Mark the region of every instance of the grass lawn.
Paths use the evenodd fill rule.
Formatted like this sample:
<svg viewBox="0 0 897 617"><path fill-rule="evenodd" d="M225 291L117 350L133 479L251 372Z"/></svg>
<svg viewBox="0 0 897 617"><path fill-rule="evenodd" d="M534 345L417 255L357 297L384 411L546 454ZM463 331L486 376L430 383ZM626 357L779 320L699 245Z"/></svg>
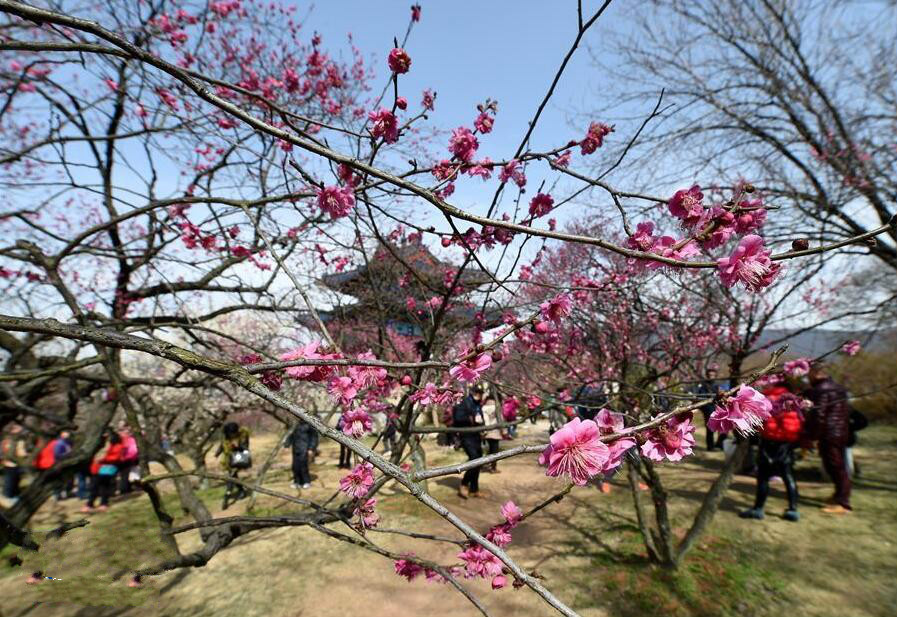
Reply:
<svg viewBox="0 0 897 617"><path fill-rule="evenodd" d="M543 576L547 587L584 616L750 616L891 617L897 613L897 592L893 582L897 561L897 428L877 425L863 432L855 455L863 471L854 488L855 513L840 518L822 515L818 507L832 490L822 479L815 453L798 465L802 518L796 525L778 517L784 509L784 488L774 485L764 521L742 521L735 514L753 502L754 478L737 476L711 527L676 573L646 564L627 486L621 477L607 496L590 487L574 490L566 499L517 528L509 550L519 563ZM0 564L0 616L5 617L181 616L250 617L341 616L362 610L365 617L474 616L477 611L449 586L416 581L409 583L393 574L390 561L301 528L269 530L239 539L204 568L169 573L149 580L143 589L133 590L112 578L124 571L160 560L166 553L145 496L138 495L114 502L109 512L90 516L91 524L47 543L39 554L25 554L22 569ZM511 497L525 509L563 487L557 480L545 477L532 456L502 463L501 474L481 476L487 499L462 502L454 495L459 479L455 476L429 482L430 493L484 530L499 520L499 506ZM720 454L699 452L682 464L662 466L670 492L674 529L683 534L701 496L722 463ZM388 485L378 499L383 526L453 536L453 528L397 489ZM486 583L465 581L496 617L554 614L528 590L490 591ZM456 548L381 533L370 535L377 542L396 551L412 551L445 564L455 563ZM312 471L316 476L310 496L331 496L338 483L337 450L327 444ZM76 502L46 505L32 524L38 531L79 517ZM283 452L265 482L270 489L289 491L289 455ZM288 513L297 506L260 496L255 514ZM430 465L463 459L462 454L432 444L427 450ZM26 587L23 580L36 567L61 580ZM214 486L200 493L214 511L218 513L223 488ZM165 499L178 524L187 522L170 491ZM253 442L260 455L273 445L274 436L262 436ZM197 531L181 536L183 551L199 544ZM544 440L544 426L525 430L522 439ZM225 514L241 514L246 503L242 500Z"/></svg>

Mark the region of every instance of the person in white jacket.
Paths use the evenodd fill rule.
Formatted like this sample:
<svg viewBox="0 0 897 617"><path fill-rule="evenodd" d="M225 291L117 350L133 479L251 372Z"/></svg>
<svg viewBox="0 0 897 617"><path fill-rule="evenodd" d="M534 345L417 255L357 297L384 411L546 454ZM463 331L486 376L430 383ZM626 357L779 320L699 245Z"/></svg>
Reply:
<svg viewBox="0 0 897 617"><path fill-rule="evenodd" d="M482 411L485 426L493 426L500 423L502 419L499 413L499 409L495 399L491 395L487 395L482 404ZM496 454L499 450L499 444L503 437L501 429L495 428L485 432L484 436L487 446L487 450L486 454ZM484 468L486 472L493 473L501 473L497 468L497 462L494 462Z"/></svg>

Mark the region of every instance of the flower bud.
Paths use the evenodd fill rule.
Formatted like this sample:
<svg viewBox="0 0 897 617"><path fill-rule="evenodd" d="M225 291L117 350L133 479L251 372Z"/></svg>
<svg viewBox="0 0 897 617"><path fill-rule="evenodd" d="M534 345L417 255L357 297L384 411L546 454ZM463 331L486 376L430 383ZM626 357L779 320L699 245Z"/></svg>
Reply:
<svg viewBox="0 0 897 617"><path fill-rule="evenodd" d="M745 184L743 187L744 192L749 194L754 192L755 191L755 187L751 184Z"/></svg>
<svg viewBox="0 0 897 617"><path fill-rule="evenodd" d="M409 386L411 385L413 380L411 376L406 374L407 375L402 376L401 380L400 381L401 385L405 386Z"/></svg>
<svg viewBox="0 0 897 617"><path fill-rule="evenodd" d="M799 238L792 241L792 246L791 244L793 250L798 251L807 250L809 247L809 243L808 239L804 238Z"/></svg>
<svg viewBox="0 0 897 617"><path fill-rule="evenodd" d="M443 236L441 240L441 243L443 247L448 247L452 244L452 240L450 236Z"/></svg>
<svg viewBox="0 0 897 617"><path fill-rule="evenodd" d="M493 362L495 363L499 362L503 359L503 355L502 352L498 351L493 351L491 357Z"/></svg>

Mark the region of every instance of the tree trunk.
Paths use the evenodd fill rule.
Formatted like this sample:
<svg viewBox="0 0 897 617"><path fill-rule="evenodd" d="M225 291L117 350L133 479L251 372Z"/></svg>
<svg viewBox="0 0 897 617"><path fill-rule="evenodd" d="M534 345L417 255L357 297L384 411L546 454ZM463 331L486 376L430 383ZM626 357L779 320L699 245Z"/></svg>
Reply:
<svg viewBox="0 0 897 617"><path fill-rule="evenodd" d="M642 459L649 479L649 485L654 506L657 529L657 538L656 543L661 566L675 569L677 565L667 503L668 495L654 466L650 460Z"/></svg>
<svg viewBox="0 0 897 617"><path fill-rule="evenodd" d="M719 505L727 490L734 476L736 470L741 464L748 449L748 441L746 440L740 443L730 460L726 462L725 466L711 488L705 496L700 509L695 517L691 527L676 549L675 556L675 561L677 565L693 546L697 540L706 530L716 513Z"/></svg>
<svg viewBox="0 0 897 617"><path fill-rule="evenodd" d="M646 548L649 560L653 562L659 562L660 560L653 536L653 531L649 526L643 504L641 503L639 487L640 477L633 461L627 461L627 475L636 513L638 525L640 531Z"/></svg>

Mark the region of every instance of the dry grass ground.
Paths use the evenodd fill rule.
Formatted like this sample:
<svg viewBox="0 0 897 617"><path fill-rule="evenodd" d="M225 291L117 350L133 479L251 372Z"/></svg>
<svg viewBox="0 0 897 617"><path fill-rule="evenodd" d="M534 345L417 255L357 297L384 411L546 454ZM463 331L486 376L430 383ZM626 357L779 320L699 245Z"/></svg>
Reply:
<svg viewBox="0 0 897 617"><path fill-rule="evenodd" d="M855 514L828 518L817 509L830 490L818 474L815 456L799 465L803 520L796 525L777 518L784 505L782 490L773 489L765 521L742 521L735 513L752 502L753 478L737 477L711 529L677 574L661 571L643 562L644 551L635 529L630 494L621 480L607 496L592 488L576 489L567 499L517 529L509 553L545 578L546 585L586 617L605 615L643 616L792 615L828 617L890 617L897 614L897 592L892 581L897 568L897 428L875 426L864 432L856 455L864 471L855 491ZM447 586L417 581L409 583L393 574L390 561L304 529L272 530L241 539L202 569L176 571L153 579L137 591L111 579L117 572L156 561L165 553L143 495L116 502L108 513L91 517L91 524L47 545L38 555L27 556L24 569L0 566L0 614L4 617L138 617L151 616L278 617L362 615L366 617L466 616L478 614L458 593ZM563 486L544 476L532 457L503 463L500 474L482 474L487 498L458 503L456 476L430 483L430 492L483 529L499 520L499 507L508 498L530 507ZM680 532L721 462L719 454L700 452L686 462L662 470L671 489L674 520ZM387 488L380 500L384 526L451 535L453 529L396 489ZM488 591L486 584L467 582L496 617L548 615L552 612L527 590ZM435 546L387 534L375 534L373 539L391 549L414 552L447 564L455 561L452 545ZM336 450L326 445L314 470L313 496L331 495L337 485ZM76 503L49 504L34 523L36 529L51 528L57 521L78 518ZM282 453L265 486L289 491L289 455ZM32 587L24 585L25 574L37 564L59 580ZM269 498L258 499L256 513L287 513L293 507ZM431 464L464 458L461 454L432 445L428 450ZM544 427L526 427L522 439L545 439ZM221 487L203 491L210 504L220 507ZM253 440L258 453L273 444L273 436ZM245 500L226 513L241 513ZM190 532L189 542L198 543L198 534Z"/></svg>

